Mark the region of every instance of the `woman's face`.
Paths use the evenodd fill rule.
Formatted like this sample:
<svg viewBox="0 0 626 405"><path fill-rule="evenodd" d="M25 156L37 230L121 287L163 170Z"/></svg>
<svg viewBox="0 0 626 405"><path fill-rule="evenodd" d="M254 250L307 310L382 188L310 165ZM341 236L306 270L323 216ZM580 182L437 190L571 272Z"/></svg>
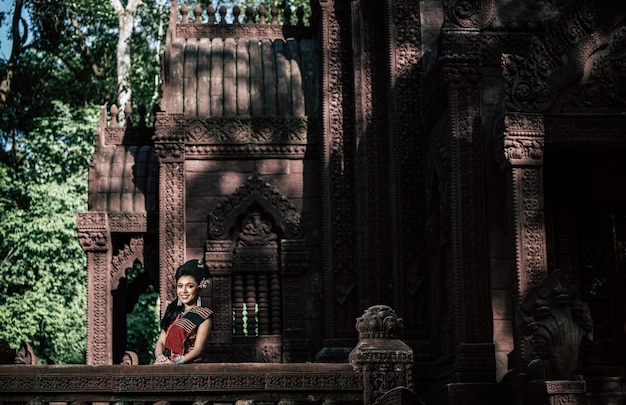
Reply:
<svg viewBox="0 0 626 405"><path fill-rule="evenodd" d="M192 276L181 276L177 282L177 295L181 302L186 308L188 307L195 306L196 304L199 293L198 283L196 281Z"/></svg>

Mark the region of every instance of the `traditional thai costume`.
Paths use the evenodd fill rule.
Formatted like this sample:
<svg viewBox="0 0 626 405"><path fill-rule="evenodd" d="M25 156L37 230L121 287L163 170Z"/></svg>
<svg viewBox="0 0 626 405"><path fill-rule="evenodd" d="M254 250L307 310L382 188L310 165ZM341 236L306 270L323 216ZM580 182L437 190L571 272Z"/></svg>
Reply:
<svg viewBox="0 0 626 405"><path fill-rule="evenodd" d="M200 324L212 316L213 312L210 308L196 306L178 315L177 317L167 329L167 336L164 347L165 349L164 353L171 361L176 362L181 361L183 356L191 351L194 347L197 333L197 329ZM197 362L201 361L201 357L195 360Z"/></svg>

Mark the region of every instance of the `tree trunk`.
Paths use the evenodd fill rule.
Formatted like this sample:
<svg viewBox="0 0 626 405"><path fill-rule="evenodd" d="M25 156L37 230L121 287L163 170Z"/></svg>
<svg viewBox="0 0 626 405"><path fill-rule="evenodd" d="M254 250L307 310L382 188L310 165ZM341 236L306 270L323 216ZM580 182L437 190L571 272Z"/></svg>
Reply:
<svg viewBox="0 0 626 405"><path fill-rule="evenodd" d="M6 69L0 81L0 113L2 113L5 107L6 102L12 89L12 80L18 59L23 50L28 34L26 21L21 16L23 4L23 0L16 0L11 29L12 37L12 47L11 54L7 63ZM21 22L24 31L22 35L20 35L19 28Z"/></svg>
<svg viewBox="0 0 626 405"><path fill-rule="evenodd" d="M125 105L131 103L131 88L130 84L131 62L131 45L130 43L133 32L134 24L134 19L139 6L143 4L141 0L129 0L125 8L119 0L111 0L111 3L118 17L119 31L119 36L117 44L117 73L118 95L118 105L121 112Z"/></svg>

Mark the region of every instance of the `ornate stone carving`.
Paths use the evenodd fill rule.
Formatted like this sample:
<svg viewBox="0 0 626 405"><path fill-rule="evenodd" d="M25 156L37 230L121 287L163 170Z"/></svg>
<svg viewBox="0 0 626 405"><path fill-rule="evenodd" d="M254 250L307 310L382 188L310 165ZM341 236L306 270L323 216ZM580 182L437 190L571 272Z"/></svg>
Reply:
<svg viewBox="0 0 626 405"><path fill-rule="evenodd" d="M369 308L357 319L356 328L359 333L359 342L349 355L350 363L360 370L363 375L364 387L364 404L369 405L373 404L386 393L396 387L405 387L412 390L412 373L413 351L398 338L403 329L403 321L390 306L378 305Z"/></svg>
<svg viewBox="0 0 626 405"><path fill-rule="evenodd" d="M77 228L82 231L101 230L106 229L107 223L107 214L104 212L89 211L91 212L82 212L77 214Z"/></svg>
<svg viewBox="0 0 626 405"><path fill-rule="evenodd" d="M186 120L184 124L184 136L188 144L240 144L244 143L263 144L307 144L308 125L307 118L301 117L273 117L269 116L253 117L239 117L215 117L203 119L191 118Z"/></svg>
<svg viewBox="0 0 626 405"><path fill-rule="evenodd" d="M267 39L306 38L311 38L311 31L310 27L298 26L285 26L269 24L211 24L181 23L176 25L176 38L225 38L248 39L258 39L260 38Z"/></svg>
<svg viewBox="0 0 626 405"><path fill-rule="evenodd" d="M518 291L520 297L525 295L527 290L538 283L545 276L547 256L545 243L546 239L543 206L543 194L541 173L539 169L543 164L544 138L544 127L543 114L523 114L509 113L505 118L506 128L499 145L501 150L497 153L510 168L509 187L514 234L516 239L515 243Z"/></svg>
<svg viewBox="0 0 626 405"><path fill-rule="evenodd" d="M421 97L422 84L422 62L420 4L413 1L403 0L386 3L393 9L393 20L389 19L390 41L390 57L389 66L391 73L389 86L392 96L390 97L391 109L389 122L390 132L397 132L391 144L391 160L395 162L391 174L392 181L397 184L398 199L397 206L391 208L396 211L396 221L401 230L397 241L404 263L408 263L423 252L424 241L419 230L424 228L425 216L412 215L416 212L426 212L426 204L423 193L426 168L423 149L419 143L421 128L418 121L407 117L417 117L420 113L420 104L413 102ZM402 281L396 280L394 284L399 285Z"/></svg>
<svg viewBox="0 0 626 405"><path fill-rule="evenodd" d="M81 246L86 252L105 251L109 249L110 235L108 228L107 214L104 212L82 212L77 214L76 220L79 242Z"/></svg>
<svg viewBox="0 0 626 405"><path fill-rule="evenodd" d="M144 240L143 237L131 237L129 244L124 246L118 253L117 255L112 258L111 265L111 286L112 290L118 289L117 288L121 277L125 277L126 269L130 268L135 260L143 261Z"/></svg>
<svg viewBox="0 0 626 405"><path fill-rule="evenodd" d="M191 365L181 374L172 373L171 367L131 368L120 370L120 365L100 367L91 367L72 365L66 366L62 372L51 370L43 366L3 366L0 381L0 393L22 398L30 398L26 395L41 395L63 401L70 397L87 396L103 400L113 397L130 402L140 398L152 403L162 393L162 398L191 399L195 393L200 398L213 398L210 402L223 400L223 396L239 392L244 398L247 392L270 392L278 398L291 396L302 398L302 393L306 392L322 398L330 392L342 392L352 402L360 399L363 384L361 376L348 365L315 364L283 365L279 366L266 364L227 364L213 366L207 365Z"/></svg>
<svg viewBox="0 0 626 405"><path fill-rule="evenodd" d="M217 206L209 218L209 238L218 240L226 238L230 229L234 226L238 215L243 213L251 205L255 202L259 204L273 216L277 221L276 225L282 229L288 239L301 237L302 231L300 220L300 215L288 199L277 192L257 174L253 174L246 179L245 183L224 201Z"/></svg>
<svg viewBox="0 0 626 405"><path fill-rule="evenodd" d="M88 256L88 280L87 284L88 304L87 323L90 326L87 331L87 347L86 362L90 365L101 365L112 364L112 341L110 332L111 328L110 285L110 276L107 271L107 255L102 253L90 253Z"/></svg>
<svg viewBox="0 0 626 405"><path fill-rule="evenodd" d="M585 2L577 2L561 9L563 13L555 23L550 25L545 35L533 38L530 53L527 57L510 54L503 54L502 62L505 85L506 105L510 111L543 112L562 107L563 100L557 100L557 96L564 100L566 107L573 108L606 107L610 104L613 108L626 105L626 99L615 91L620 88L619 81L626 77L626 71L620 68L624 60L623 51L626 47L625 35L626 29L623 23L614 18L622 6L619 2L605 2L594 0ZM575 90L564 96L561 91L575 83Z"/></svg>
<svg viewBox="0 0 626 405"><path fill-rule="evenodd" d="M471 28L478 29L486 27L491 21L493 17L495 9L495 2L492 0L446 0L443 2L445 14L447 18L447 22L461 28Z"/></svg>
<svg viewBox="0 0 626 405"><path fill-rule="evenodd" d="M323 225L322 233L326 239L324 245L325 308L326 332L335 336L335 330L339 327L342 333L350 333L350 325L346 322L336 325L337 315L334 310L335 288L335 278L341 274L351 273L355 262L354 233L355 214L352 202L354 194L354 170L351 164L354 152L352 148L354 124L348 117L353 116L353 108L351 99L352 89L348 73L352 66L351 39L347 24L340 24L340 21L350 21L350 5L345 2L328 0L320 4L321 47L324 51L321 57L322 77L321 91L323 146L322 166L326 168L322 174L323 191L325 196L323 204Z"/></svg>
<svg viewBox="0 0 626 405"><path fill-rule="evenodd" d="M580 299L577 288L558 270L548 275L541 283L531 289L516 310L516 324L523 335L532 338L531 343L534 358L548 361L545 378L551 380L561 380L572 379L576 369L579 350L583 338L593 339L593 324L587 304Z"/></svg>
<svg viewBox="0 0 626 405"><path fill-rule="evenodd" d="M185 210L185 186L183 165L178 162L162 162L160 166L160 224L159 228L160 248L160 291L162 312L168 302L175 298L175 284L174 275L176 270L185 260L184 250L185 246L184 214Z"/></svg>
<svg viewBox="0 0 626 405"><path fill-rule="evenodd" d="M240 231L237 238L238 247L247 246L265 246L276 247L277 234L272 231L272 225L268 218L263 218L261 212L253 209L244 219L241 225Z"/></svg>
<svg viewBox="0 0 626 405"><path fill-rule="evenodd" d="M356 328L359 333L359 339L374 338L399 338L404 328L403 319L399 317L391 307L383 305L376 305L365 310L362 316L357 319L356 324Z"/></svg>
<svg viewBox="0 0 626 405"><path fill-rule="evenodd" d="M134 214L128 213L108 213L108 221L111 232L121 232L144 233L148 231L148 215L145 213L138 213Z"/></svg>
<svg viewBox="0 0 626 405"><path fill-rule="evenodd" d="M108 127L104 129L105 139L105 145L144 145L151 144L154 133L154 128L114 128Z"/></svg>

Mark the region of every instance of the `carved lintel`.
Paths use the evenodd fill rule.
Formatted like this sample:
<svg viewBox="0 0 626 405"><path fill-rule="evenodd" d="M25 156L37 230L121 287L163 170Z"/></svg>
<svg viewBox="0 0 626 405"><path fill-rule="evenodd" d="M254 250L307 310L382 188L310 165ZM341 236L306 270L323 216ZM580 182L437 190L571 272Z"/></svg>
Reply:
<svg viewBox="0 0 626 405"><path fill-rule="evenodd" d="M276 117L272 116L246 117L232 117L192 118L185 120L184 135L186 142L190 144L242 144L246 143L261 144L306 144L308 124L306 117Z"/></svg>
<svg viewBox="0 0 626 405"><path fill-rule="evenodd" d="M108 213L109 224L111 232L130 232L134 233L147 232L147 213L143 212L143 213L132 214L128 213Z"/></svg>
<svg viewBox="0 0 626 405"><path fill-rule="evenodd" d="M238 246L233 255L233 272L274 272L278 267L278 256L277 248L274 244L274 247L268 246L257 247L253 246Z"/></svg>
<svg viewBox="0 0 626 405"><path fill-rule="evenodd" d="M103 231L107 229L107 213L99 211L91 211L87 212L81 212L77 213L76 221L77 229L80 231Z"/></svg>

